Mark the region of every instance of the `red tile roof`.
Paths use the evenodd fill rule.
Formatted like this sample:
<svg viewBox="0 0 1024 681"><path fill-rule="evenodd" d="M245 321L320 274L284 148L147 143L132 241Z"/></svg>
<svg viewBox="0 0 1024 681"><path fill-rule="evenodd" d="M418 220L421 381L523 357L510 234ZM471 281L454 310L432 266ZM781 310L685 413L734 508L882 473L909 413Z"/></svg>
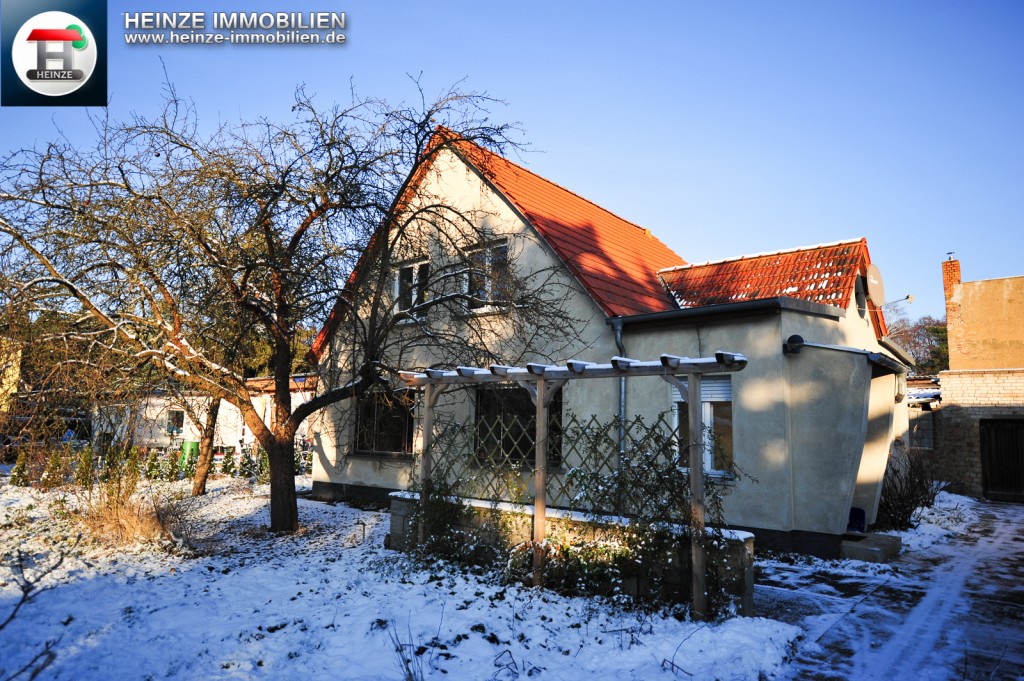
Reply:
<svg viewBox="0 0 1024 681"><path fill-rule="evenodd" d="M857 276L865 274L870 261L866 239L861 239L699 264L689 264L660 271L659 275L681 308L693 308L711 305L785 297L846 308L853 295ZM878 336L886 333L883 314L872 304L871 311Z"/></svg>
<svg viewBox="0 0 1024 681"><path fill-rule="evenodd" d="M625 316L676 309L656 273L661 269L686 262L647 230L619 217L584 198L456 135L440 126L427 151L446 142L498 192L533 227L566 265L607 316ZM327 321L315 339L310 352L311 359L320 362L330 336L342 313L343 299L339 298ZM396 213L409 201L426 175L435 155L419 167L407 181L395 204Z"/></svg>
<svg viewBox="0 0 1024 681"><path fill-rule="evenodd" d="M517 165L500 156L465 141L459 141L456 147L464 159L478 170L537 231L546 242L567 265L606 315L623 316L663 311L676 308L655 273L662 268L685 263L683 259L645 229L619 217L584 198Z"/></svg>

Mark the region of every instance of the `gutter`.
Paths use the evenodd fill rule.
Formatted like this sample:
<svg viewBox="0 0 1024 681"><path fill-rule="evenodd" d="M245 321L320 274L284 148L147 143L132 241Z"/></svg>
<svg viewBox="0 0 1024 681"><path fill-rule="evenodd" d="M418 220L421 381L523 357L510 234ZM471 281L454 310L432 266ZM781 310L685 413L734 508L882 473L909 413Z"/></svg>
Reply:
<svg viewBox="0 0 1024 681"><path fill-rule="evenodd" d="M916 365L914 358L903 348L899 345L889 336L883 336L878 341L880 345L895 355L897 359L908 367L912 367Z"/></svg>
<svg viewBox="0 0 1024 681"><path fill-rule="evenodd" d="M784 310L790 310L828 317L837 320L846 316L846 310L835 306L805 301L787 297L776 297L767 299L710 305L693 308L686 308L621 317L614 317L607 320L610 325L653 326L692 321L697 321L704 318L731 315L744 315L754 312L768 313Z"/></svg>
<svg viewBox="0 0 1024 681"><path fill-rule="evenodd" d="M783 355L795 355L800 353L803 348L815 348L838 352L848 353L863 356L871 364L885 373L889 373L901 376L906 374L910 368L900 361L882 353L846 346L809 342L799 335L792 335L783 344Z"/></svg>

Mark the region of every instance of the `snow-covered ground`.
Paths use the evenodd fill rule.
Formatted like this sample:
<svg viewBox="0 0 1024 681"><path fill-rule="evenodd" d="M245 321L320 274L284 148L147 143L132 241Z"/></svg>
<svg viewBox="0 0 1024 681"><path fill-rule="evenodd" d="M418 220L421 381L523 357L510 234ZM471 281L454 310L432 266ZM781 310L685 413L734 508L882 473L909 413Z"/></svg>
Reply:
<svg viewBox="0 0 1024 681"><path fill-rule="evenodd" d="M691 623L668 616L644 615L542 591L505 585L490 574L473 575L441 565L427 570L383 546L388 514L299 499L303 529L294 536L277 537L261 529L267 525L267 489L223 479L212 482L210 494L198 501L196 516L214 537L210 553L197 557L170 555L156 546L139 546L115 551L85 540L44 583L55 587L37 596L0 635L0 669L12 673L52 640L57 659L41 678L74 679L313 678L350 679L403 679L402 654L428 678L473 679L731 679L798 678L833 666L829 636L858 610L842 594L899 582L900 568L852 562L772 559L761 562L757 601L764 618L736 618L717 624ZM75 525L53 513L55 494L11 487L0 477L0 553L20 548L40 555L43 564L76 535ZM927 552L977 520L971 500L943 495L939 509L904 541L915 550ZM0 623L19 595L9 572L0 572ZM854 666L839 670L839 679L848 671L870 679L870 669ZM851 652L867 664L874 647ZM920 639L932 638L924 621Z"/></svg>

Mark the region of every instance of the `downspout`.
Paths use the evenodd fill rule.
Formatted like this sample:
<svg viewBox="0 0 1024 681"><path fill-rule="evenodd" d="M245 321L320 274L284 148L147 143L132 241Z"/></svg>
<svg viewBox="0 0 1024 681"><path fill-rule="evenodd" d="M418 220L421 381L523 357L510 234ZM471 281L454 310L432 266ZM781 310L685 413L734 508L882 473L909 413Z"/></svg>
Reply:
<svg viewBox="0 0 1024 681"><path fill-rule="evenodd" d="M622 375L619 379L619 447L620 461L625 452L625 438L627 406L626 403L626 377ZM626 357L627 355L622 338L623 328L623 321L621 317L612 317L609 322L613 329L615 342L619 356Z"/></svg>

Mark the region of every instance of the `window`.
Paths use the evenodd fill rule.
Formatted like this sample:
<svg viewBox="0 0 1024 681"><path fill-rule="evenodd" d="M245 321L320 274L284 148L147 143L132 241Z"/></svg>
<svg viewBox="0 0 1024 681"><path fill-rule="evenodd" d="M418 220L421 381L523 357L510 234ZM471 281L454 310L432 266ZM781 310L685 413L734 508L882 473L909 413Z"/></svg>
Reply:
<svg viewBox="0 0 1024 681"><path fill-rule="evenodd" d="M731 378L727 376L703 376L701 382L701 413L704 426L704 436L703 447L705 472L709 474L730 475L733 464L733 423ZM678 437L681 444L681 453L685 454L685 443L689 443L689 417L685 394L681 394L676 388L672 388L673 398L673 409Z"/></svg>
<svg viewBox="0 0 1024 681"><path fill-rule="evenodd" d="M474 250L470 254L470 266L467 281L468 307L472 310L483 310L490 309L508 300L510 276L507 244L503 242Z"/></svg>
<svg viewBox="0 0 1024 681"><path fill-rule="evenodd" d="M430 270L429 263L424 262L401 266L397 271L394 281L394 289L393 294L396 301L396 310L401 311L409 310L421 304L427 300L427 284Z"/></svg>
<svg viewBox="0 0 1024 681"><path fill-rule="evenodd" d="M475 430L477 459L481 464L498 465L509 464L517 468L532 469L535 457L536 409L528 392L521 388L497 387L481 387L476 389ZM560 388L549 405L548 444L547 454L549 466L556 467L561 464L562 438L562 396Z"/></svg>
<svg viewBox="0 0 1024 681"><path fill-rule="evenodd" d="M383 454L398 455L411 454L413 439L413 421L412 410L414 399L412 391L403 390L391 393L381 392L374 392L364 395L360 400L358 406L356 430L356 452L360 454Z"/></svg>
<svg viewBox="0 0 1024 681"><path fill-rule="evenodd" d="M184 420L184 411L180 410L169 410L167 416L166 429L168 434L175 435L179 435L183 432Z"/></svg>

